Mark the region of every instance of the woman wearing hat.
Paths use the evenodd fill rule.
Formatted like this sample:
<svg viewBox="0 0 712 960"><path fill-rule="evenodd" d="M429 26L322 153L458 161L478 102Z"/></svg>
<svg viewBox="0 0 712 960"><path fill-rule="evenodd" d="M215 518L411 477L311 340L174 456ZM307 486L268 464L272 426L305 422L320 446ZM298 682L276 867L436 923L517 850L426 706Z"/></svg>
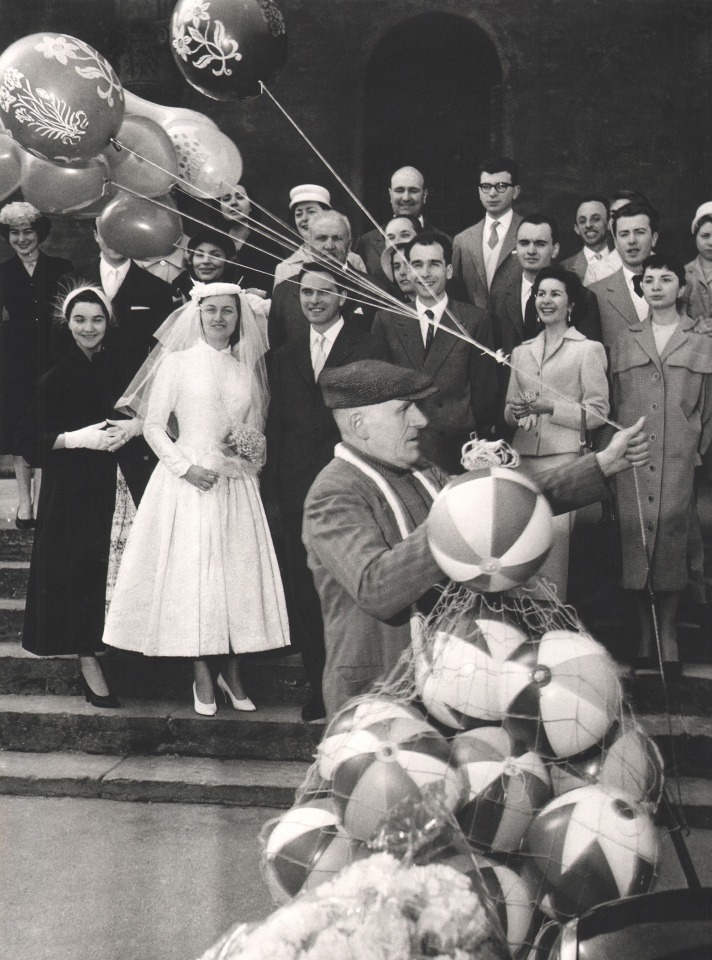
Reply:
<svg viewBox="0 0 712 960"><path fill-rule="evenodd" d="M688 315L696 321L695 332L699 333L712 334L712 201L707 201L698 208L693 219L691 229L698 251L697 257L685 265L686 307Z"/></svg>
<svg viewBox="0 0 712 960"><path fill-rule="evenodd" d="M19 452L19 430L30 409L36 380L50 368L50 334L52 323L52 306L57 295L59 278L74 268L70 261L45 254L38 248L50 232L50 221L28 202L13 202L4 206L0 212L0 232L13 250L12 258L0 266L0 304L2 311L0 322L0 453L13 455L18 491L18 506L14 522L19 529L31 529L34 525L31 490L32 470Z"/></svg>
<svg viewBox="0 0 712 960"><path fill-rule="evenodd" d="M302 245L276 267L274 275L275 285L296 276L300 271L304 263L313 259L313 253L308 249L307 242L310 221L325 210L332 210L330 193L326 188L313 184L302 184L291 189L289 207L292 220L297 231L303 240ZM347 262L355 269L365 273L365 266L362 259L356 253L348 252Z"/></svg>

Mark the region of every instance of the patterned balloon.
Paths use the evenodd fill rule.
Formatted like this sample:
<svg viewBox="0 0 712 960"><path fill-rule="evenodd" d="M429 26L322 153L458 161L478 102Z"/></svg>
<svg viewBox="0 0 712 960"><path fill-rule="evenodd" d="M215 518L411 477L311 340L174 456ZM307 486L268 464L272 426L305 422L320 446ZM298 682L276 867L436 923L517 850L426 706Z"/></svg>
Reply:
<svg viewBox="0 0 712 960"><path fill-rule="evenodd" d="M274 892L280 900L292 898L303 889L309 889L329 879L366 852L348 836L338 823L338 818L329 802L315 800L294 807L282 814L275 823L268 834L264 851L265 872Z"/></svg>
<svg viewBox="0 0 712 960"><path fill-rule="evenodd" d="M457 814L458 821L473 848L506 852L516 851L529 825L537 811L550 799L551 787L545 764L537 755L530 752L522 754L505 731L497 727L487 727L457 735L453 741L453 759L464 773L468 788L468 798Z"/></svg>
<svg viewBox="0 0 712 960"><path fill-rule="evenodd" d="M452 619L439 624L433 643L429 647L422 644L414 653L417 692L429 713L446 726L461 730L502 719L499 697L499 673L501 663L528 639L521 631L505 620L479 617L472 611L466 610L453 615Z"/></svg>
<svg viewBox="0 0 712 960"><path fill-rule="evenodd" d="M120 81L110 64L95 50L83 41L65 34L41 33L25 37L10 45L0 57L0 119L20 145L36 156L56 163L73 164L89 160L107 146L120 127L124 111L124 97Z"/></svg>
<svg viewBox="0 0 712 960"><path fill-rule="evenodd" d="M7 132L0 130L0 201L3 200L19 188L21 180L21 150Z"/></svg>
<svg viewBox="0 0 712 960"><path fill-rule="evenodd" d="M624 794L597 786L587 786L570 792L551 801L532 821L525 837L525 849L529 855L527 869L529 879L533 881L540 904L547 913L560 921L579 915L599 903L649 891L654 883L659 846L653 821L642 807Z"/></svg>
<svg viewBox="0 0 712 960"><path fill-rule="evenodd" d="M126 115L116 137L117 146L112 146L104 153L111 168L112 182L149 197L157 197L167 193L175 183L178 176L178 163L172 141L160 125L146 117Z"/></svg>
<svg viewBox="0 0 712 960"><path fill-rule="evenodd" d="M285 24L281 12L272 0L178 0L171 19L171 40L174 59L187 81L204 95L219 100L242 100L258 96L261 92L260 83L270 84L278 78L285 64L288 48Z"/></svg>
<svg viewBox="0 0 712 960"><path fill-rule="evenodd" d="M549 770L555 795L561 795L573 789L596 783L607 789L612 788L628 795L632 800L649 803L655 810L660 802L664 786L664 762L657 746L639 727L631 723L615 727L603 746L597 748L582 757L549 764Z"/></svg>
<svg viewBox="0 0 712 960"><path fill-rule="evenodd" d="M502 664L500 675L500 700L505 727L512 736L545 757L570 757L583 752L601 742L620 715L622 693L615 663L604 648L589 636L567 630L548 631L538 643L527 643Z"/></svg>
<svg viewBox="0 0 712 960"><path fill-rule="evenodd" d="M243 169L242 158L236 145L219 130L191 120L178 119L167 123L165 130L172 141L181 181L180 186L191 195L201 198L206 196L217 197L227 192L227 188L239 182Z"/></svg>
<svg viewBox="0 0 712 960"><path fill-rule="evenodd" d="M511 469L493 467L468 472L451 481L436 498L426 522L428 541L435 561L449 577L477 592L501 592L523 583L535 574L548 555L553 539L552 513L548 503L529 479Z"/></svg>
<svg viewBox="0 0 712 960"><path fill-rule="evenodd" d="M464 799L465 787L461 772L452 762L450 744L424 720L407 717L383 720L343 735L336 751L331 753L329 764L332 774L330 781L331 791L344 827L352 837L362 840L370 840L396 805L407 800L417 801L431 790L436 792L446 808L453 812Z"/></svg>
<svg viewBox="0 0 712 960"><path fill-rule="evenodd" d="M489 896L496 909L500 923L504 932L511 952L514 958L525 955L531 945L537 926L537 921L542 919L530 895L529 885L511 868L479 855L476 859L482 881Z"/></svg>

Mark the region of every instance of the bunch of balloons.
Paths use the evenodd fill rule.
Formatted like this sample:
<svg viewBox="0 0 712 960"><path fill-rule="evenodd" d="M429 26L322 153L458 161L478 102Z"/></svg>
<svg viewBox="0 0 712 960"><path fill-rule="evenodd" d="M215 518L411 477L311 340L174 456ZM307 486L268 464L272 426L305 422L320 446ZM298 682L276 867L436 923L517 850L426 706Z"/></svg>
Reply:
<svg viewBox="0 0 712 960"><path fill-rule="evenodd" d="M47 215L99 219L103 237L116 250L138 259L169 254L182 234L179 217L169 193L174 186L202 199L218 198L240 181L243 160L237 147L207 116L192 110L159 106L125 91L113 67L99 52L80 39L66 34L45 32L29 35L10 45L0 56L0 194L0 201L21 188L23 197ZM286 30L281 13L271 0L213 0L209 3L178 0L171 22L173 56L191 85L212 98L236 101L260 94L262 82L273 82L283 70L287 52Z"/></svg>

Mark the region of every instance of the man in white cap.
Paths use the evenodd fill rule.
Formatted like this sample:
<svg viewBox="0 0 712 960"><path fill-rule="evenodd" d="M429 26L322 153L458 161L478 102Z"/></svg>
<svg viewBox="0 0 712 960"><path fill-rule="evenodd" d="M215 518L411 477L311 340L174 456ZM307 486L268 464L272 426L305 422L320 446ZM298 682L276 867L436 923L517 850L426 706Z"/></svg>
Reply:
<svg viewBox="0 0 712 960"><path fill-rule="evenodd" d="M320 472L309 491L304 508L303 538L323 612L326 658L322 687L327 716L333 716L349 698L362 693L389 673L410 643L410 618L413 605L427 611L436 598L428 593L445 577L430 553L424 525L434 498L450 479L444 472L421 459L418 437L427 420L416 404L437 391L428 374L376 360L363 360L322 372L319 381L327 408L331 408L342 438L332 461ZM557 513L566 512L610 496L604 479L631 466L643 466L649 458L642 417L633 427L617 432L607 448L593 456L583 457L542 477L539 484Z"/></svg>

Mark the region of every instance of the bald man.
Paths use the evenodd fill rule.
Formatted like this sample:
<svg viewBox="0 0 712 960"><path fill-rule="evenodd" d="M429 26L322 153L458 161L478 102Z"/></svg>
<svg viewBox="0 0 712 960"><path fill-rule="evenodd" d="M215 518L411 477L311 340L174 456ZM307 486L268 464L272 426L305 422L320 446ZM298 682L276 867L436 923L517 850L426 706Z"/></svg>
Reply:
<svg viewBox="0 0 712 960"><path fill-rule="evenodd" d="M418 218L423 226L432 229L437 229L424 217L424 207L427 200L428 193L422 173L413 166L404 166L393 173L390 183L389 196L393 217L406 215ZM387 285L389 281L382 269L381 258L385 245L383 235L379 229L374 228L357 239L354 250L363 260L369 275L380 282Z"/></svg>

